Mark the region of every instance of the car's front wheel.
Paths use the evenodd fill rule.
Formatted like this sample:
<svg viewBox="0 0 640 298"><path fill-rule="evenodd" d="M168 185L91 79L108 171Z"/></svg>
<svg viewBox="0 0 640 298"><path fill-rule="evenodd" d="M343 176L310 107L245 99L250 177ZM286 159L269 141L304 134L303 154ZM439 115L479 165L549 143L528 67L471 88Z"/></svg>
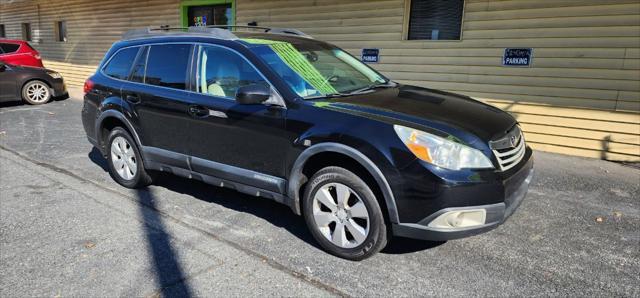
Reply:
<svg viewBox="0 0 640 298"><path fill-rule="evenodd" d="M32 105L36 105L43 104L49 101L51 97L51 93L50 89L48 85L42 81L37 80L33 80L24 85L22 89L22 97L24 101Z"/></svg>
<svg viewBox="0 0 640 298"><path fill-rule="evenodd" d="M387 231L382 212L374 194L368 185L355 174L341 167L327 167L317 172L309 181L303 197L304 217L309 229L318 243L327 251L337 256L351 260L362 260L380 251L387 244Z"/></svg>
<svg viewBox="0 0 640 298"><path fill-rule="evenodd" d="M107 140L107 157L110 175L118 183L128 188L139 188L151 184L153 180L151 176L145 171L142 161L141 155L132 137L127 131L120 127L116 127L109 134Z"/></svg>

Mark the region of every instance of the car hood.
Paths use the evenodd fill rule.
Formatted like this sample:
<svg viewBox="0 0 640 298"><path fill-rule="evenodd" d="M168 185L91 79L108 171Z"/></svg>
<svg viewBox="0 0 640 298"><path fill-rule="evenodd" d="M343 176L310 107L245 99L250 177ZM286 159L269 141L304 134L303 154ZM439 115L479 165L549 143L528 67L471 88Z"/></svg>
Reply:
<svg viewBox="0 0 640 298"><path fill-rule="evenodd" d="M469 132L485 142L502 136L515 125L516 121L511 115L497 108L473 99L467 96L431 89L405 85L398 85L394 87L377 89L370 93L334 98L323 100L321 105L341 111L353 113L391 123L414 127L418 129L435 130L471 141L467 136Z"/></svg>

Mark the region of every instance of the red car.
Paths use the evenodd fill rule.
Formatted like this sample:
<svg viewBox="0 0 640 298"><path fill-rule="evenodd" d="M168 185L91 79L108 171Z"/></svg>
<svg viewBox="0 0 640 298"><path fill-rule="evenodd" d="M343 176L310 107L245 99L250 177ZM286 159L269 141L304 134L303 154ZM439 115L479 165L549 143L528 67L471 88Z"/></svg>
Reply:
<svg viewBox="0 0 640 298"><path fill-rule="evenodd" d="M0 60L7 64L25 66L39 67L43 67L43 65L39 52L30 46L27 41L20 40L0 39Z"/></svg>

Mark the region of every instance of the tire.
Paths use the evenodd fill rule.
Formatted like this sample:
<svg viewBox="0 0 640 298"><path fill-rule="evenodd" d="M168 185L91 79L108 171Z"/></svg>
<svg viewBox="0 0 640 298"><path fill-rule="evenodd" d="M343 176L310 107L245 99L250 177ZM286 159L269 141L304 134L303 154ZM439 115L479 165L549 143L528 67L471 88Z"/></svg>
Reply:
<svg viewBox="0 0 640 298"><path fill-rule="evenodd" d="M148 185L153 182L152 176L145 170L139 150L135 142L129 133L124 129L120 127L115 127L109 134L107 140L107 157L109 172L112 178L121 185L128 188L140 188Z"/></svg>
<svg viewBox="0 0 640 298"><path fill-rule="evenodd" d="M34 80L25 84L22 89L22 99L27 103L33 105L38 105L46 103L50 100L52 96L51 91L49 87L45 82L38 80Z"/></svg>
<svg viewBox="0 0 640 298"><path fill-rule="evenodd" d="M387 243L388 233L382 212L374 193L365 182L353 173L343 168L333 166L324 168L313 175L306 187L303 197L303 214L307 225L315 240L328 252L334 255L345 259L357 261L365 259L375 254L385 247Z"/></svg>

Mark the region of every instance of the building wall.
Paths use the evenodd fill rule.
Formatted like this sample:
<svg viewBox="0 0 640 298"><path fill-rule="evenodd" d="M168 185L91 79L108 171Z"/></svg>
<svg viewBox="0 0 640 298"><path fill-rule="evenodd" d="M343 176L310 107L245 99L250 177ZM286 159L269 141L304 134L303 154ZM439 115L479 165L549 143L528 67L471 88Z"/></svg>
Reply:
<svg viewBox="0 0 640 298"><path fill-rule="evenodd" d="M5 24L5 28L8 38L21 38L21 23L26 22L32 23L33 39L32 45L41 53L46 67L57 70L63 74L66 81L72 86L82 86L87 77L91 75L111 45L122 37L122 33L132 28L163 25L178 26L180 22L179 9L179 0L157 0L135 1L111 0L90 1L84 0L0 0L0 24ZM66 20L67 24L68 42L61 42L55 41L54 31L55 21Z"/></svg>
<svg viewBox="0 0 640 298"><path fill-rule="evenodd" d="M636 0L566 0L548 1L526 0L466 0L461 41L414 41L402 40L408 0L335 0L295 1L237 0L236 5L236 23L241 25L255 20L259 25L297 28L319 39L335 43L359 57L361 48L380 48L381 63L371 65L395 80L405 83L463 93L510 111L522 123L528 141L535 149L612 160L640 161L640 3ZM47 66L62 72L71 84L80 85L93 70L111 43L117 40L125 29L153 25L179 25L179 0L115 1L101 1L97 15L95 1L71 0L24 1L2 1L0 8L0 22L5 24L9 37L20 35L20 19L38 20L40 26L32 25L42 41L33 45L41 51ZM502 53L505 47L534 47L533 64L528 68L512 68L500 66ZM69 43L53 42L53 22L57 19L68 20Z"/></svg>

